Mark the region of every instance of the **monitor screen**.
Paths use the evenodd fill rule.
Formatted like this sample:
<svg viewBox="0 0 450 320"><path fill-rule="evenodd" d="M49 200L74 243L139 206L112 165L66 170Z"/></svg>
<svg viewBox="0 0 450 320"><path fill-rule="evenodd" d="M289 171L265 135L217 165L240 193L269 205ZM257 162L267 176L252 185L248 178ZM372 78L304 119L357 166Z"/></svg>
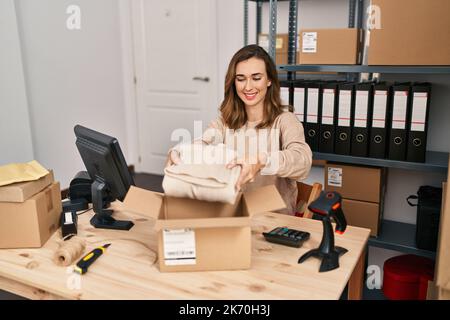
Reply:
<svg viewBox="0 0 450 320"><path fill-rule="evenodd" d="M111 216L112 210L105 210L109 205L109 203L117 199L123 201L130 186L135 184L129 171L123 154L116 138L101 133L79 125L74 128L76 139L76 145L89 175L93 182L92 193L93 206L99 220L97 224L106 223L109 221L113 222ZM113 229L119 229L117 226Z"/></svg>

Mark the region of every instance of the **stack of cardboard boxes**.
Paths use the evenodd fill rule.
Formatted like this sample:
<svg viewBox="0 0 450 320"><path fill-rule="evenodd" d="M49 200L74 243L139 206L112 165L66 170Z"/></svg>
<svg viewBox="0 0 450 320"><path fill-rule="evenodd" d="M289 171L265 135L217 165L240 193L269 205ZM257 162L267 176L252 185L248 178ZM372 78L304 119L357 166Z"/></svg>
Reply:
<svg viewBox="0 0 450 320"><path fill-rule="evenodd" d="M53 173L50 171L43 177L35 181L23 182L2 186L0 188L0 248L34 248L43 246L50 237L57 229L59 225L59 218L62 210L61 199L61 195L59 182L54 181Z"/></svg>
<svg viewBox="0 0 450 320"><path fill-rule="evenodd" d="M380 224L383 213L384 196L385 190L386 172L386 168L345 165L337 163L327 163L325 167L325 191L335 191L341 194L342 198L342 208L347 221L348 225L367 228L371 230L371 236L378 236L380 229Z"/></svg>
<svg viewBox="0 0 450 320"><path fill-rule="evenodd" d="M367 22L368 31L365 36L363 30L354 28L328 29L300 29L297 41L297 64L344 64L353 65L362 63L362 55L363 47L369 65L450 65L450 21L448 17L450 10L450 0L431 0L427 1L419 0L372 0L371 5L368 9ZM288 40L288 34L277 34L276 64L287 64ZM269 39L267 34L260 34L258 44L268 51Z"/></svg>

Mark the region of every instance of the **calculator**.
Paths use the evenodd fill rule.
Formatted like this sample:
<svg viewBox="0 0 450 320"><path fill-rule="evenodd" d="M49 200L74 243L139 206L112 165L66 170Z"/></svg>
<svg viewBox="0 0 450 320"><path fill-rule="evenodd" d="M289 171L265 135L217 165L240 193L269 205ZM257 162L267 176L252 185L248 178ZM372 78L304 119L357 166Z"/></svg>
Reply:
<svg viewBox="0 0 450 320"><path fill-rule="evenodd" d="M290 229L286 227L278 227L267 233L263 231L263 235L268 242L270 242L288 246L300 248L303 242L309 239L310 233L293 229Z"/></svg>

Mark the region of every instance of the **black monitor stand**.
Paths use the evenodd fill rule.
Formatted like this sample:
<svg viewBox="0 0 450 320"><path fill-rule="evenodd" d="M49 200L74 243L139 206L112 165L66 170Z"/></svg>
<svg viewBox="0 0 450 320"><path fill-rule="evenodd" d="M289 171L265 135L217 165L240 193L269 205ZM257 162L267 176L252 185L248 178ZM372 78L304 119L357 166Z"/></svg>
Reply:
<svg viewBox="0 0 450 320"><path fill-rule="evenodd" d="M107 200L108 187L103 181L96 179L92 184L91 188L93 209L96 214L91 218L90 223L96 228L110 229L121 230L130 230L134 225L134 223L130 221L119 220L115 220L112 216L113 210L107 209L111 203Z"/></svg>

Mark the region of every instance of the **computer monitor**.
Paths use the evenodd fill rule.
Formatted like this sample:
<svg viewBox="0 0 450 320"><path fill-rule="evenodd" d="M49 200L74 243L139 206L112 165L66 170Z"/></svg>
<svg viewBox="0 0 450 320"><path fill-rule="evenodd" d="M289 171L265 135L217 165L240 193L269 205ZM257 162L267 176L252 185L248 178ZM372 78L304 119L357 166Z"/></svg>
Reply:
<svg viewBox="0 0 450 320"><path fill-rule="evenodd" d="M122 201L131 185L135 185L133 179L129 171L124 157L117 139L76 124L74 130L76 137L76 145L89 175L93 182L91 188L93 209L95 213L90 222L94 227L99 228L123 230L128 230L135 224L130 221L123 221L115 220L112 216L113 210L107 209L112 201L118 199Z"/></svg>

